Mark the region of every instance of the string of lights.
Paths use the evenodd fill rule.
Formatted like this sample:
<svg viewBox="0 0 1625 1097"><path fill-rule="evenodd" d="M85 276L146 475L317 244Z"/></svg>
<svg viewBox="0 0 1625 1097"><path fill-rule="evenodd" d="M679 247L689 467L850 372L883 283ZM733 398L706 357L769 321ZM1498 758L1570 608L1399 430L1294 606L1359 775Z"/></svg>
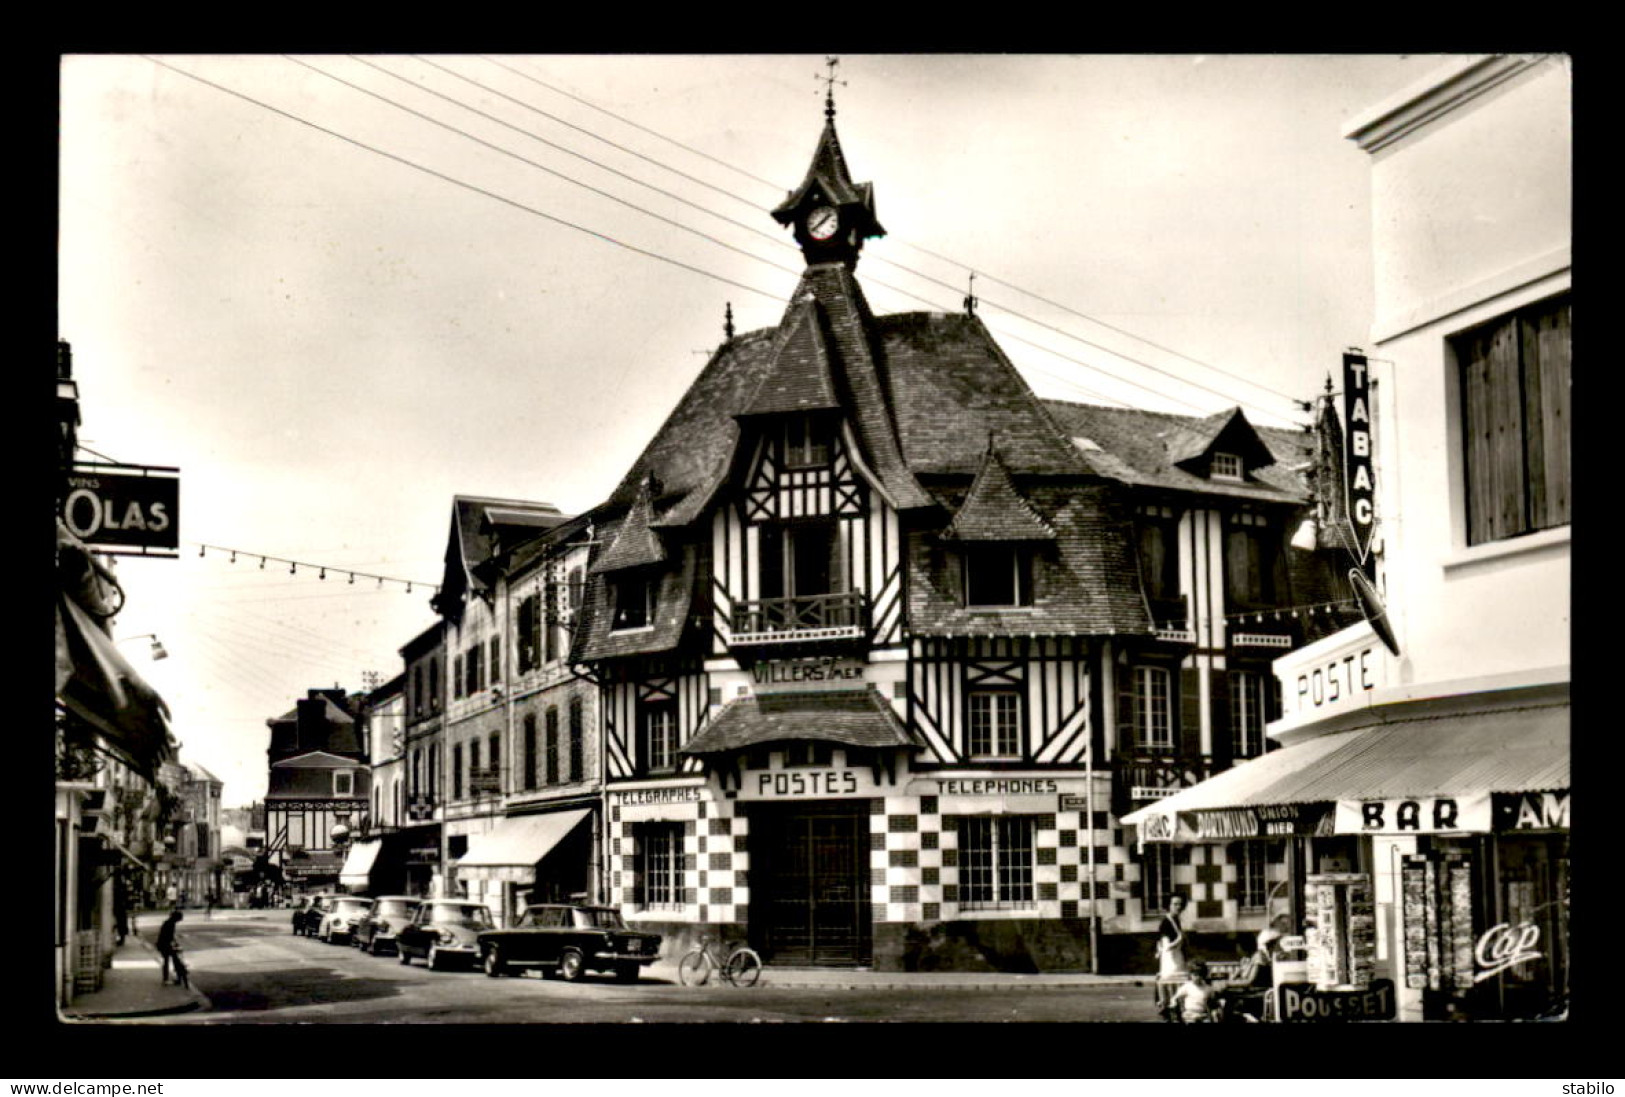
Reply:
<svg viewBox="0 0 1625 1097"><path fill-rule="evenodd" d="M259 569L263 570L268 562L288 565L290 575L297 575L302 566L307 572L314 571L318 580L326 580L330 571L336 576L347 576L347 585L354 585L358 578L375 581L380 589L387 583L404 586L406 592L410 593L416 588L425 588L436 594L440 593L438 585L355 570L346 567L295 560L257 552L195 542L189 542L198 546L198 557L205 557L209 550L229 554L229 563L237 563L239 555L250 561L257 560Z"/></svg>

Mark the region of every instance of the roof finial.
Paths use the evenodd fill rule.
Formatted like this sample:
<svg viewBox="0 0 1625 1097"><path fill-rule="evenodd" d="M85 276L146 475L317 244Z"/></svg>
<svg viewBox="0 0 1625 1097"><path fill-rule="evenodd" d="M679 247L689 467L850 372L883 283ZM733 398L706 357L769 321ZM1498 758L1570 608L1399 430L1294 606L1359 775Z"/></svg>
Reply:
<svg viewBox="0 0 1625 1097"><path fill-rule="evenodd" d="M967 315L974 315L977 299L974 295L974 287L975 271L969 273L967 294L963 302Z"/></svg>
<svg viewBox="0 0 1625 1097"><path fill-rule="evenodd" d="M725 312L725 323L724 327L726 340L731 342L733 340L735 333L734 321L731 306L731 302L727 302Z"/></svg>
<svg viewBox="0 0 1625 1097"><path fill-rule="evenodd" d="M845 86L847 81L841 80L836 80L834 76L835 67L839 64L839 59L834 57L827 57L825 63L829 71L826 75L815 74L815 78L826 83L825 110L826 120L833 122L835 115L835 108L833 96L833 87L837 84Z"/></svg>

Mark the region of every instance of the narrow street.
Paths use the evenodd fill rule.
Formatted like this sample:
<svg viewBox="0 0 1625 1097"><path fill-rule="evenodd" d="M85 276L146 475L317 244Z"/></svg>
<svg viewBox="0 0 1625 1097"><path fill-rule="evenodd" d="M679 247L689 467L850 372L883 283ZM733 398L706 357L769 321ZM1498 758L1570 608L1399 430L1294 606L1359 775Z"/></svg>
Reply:
<svg viewBox="0 0 1625 1097"><path fill-rule="evenodd" d="M1142 1022L1154 1020L1149 991L1139 987L1094 986L1038 989L1027 987L988 989L930 988L929 993L905 988L852 989L775 986L771 966L757 988L739 989L721 985L692 988L675 984L669 967L660 966L633 987L596 975L572 985L534 973L493 981L476 969L429 972L419 960L405 967L393 956L369 956L355 949L291 935L286 912L227 912L187 919L183 935L194 985L210 998L210 1010L148 1019L140 1023L172 1025L282 1023L418 1023L855 1022Z"/></svg>

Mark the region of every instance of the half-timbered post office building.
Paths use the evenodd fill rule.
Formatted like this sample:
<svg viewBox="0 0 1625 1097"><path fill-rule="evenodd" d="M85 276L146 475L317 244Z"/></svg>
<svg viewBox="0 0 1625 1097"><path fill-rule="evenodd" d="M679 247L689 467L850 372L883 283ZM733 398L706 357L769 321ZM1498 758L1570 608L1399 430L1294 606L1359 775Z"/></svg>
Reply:
<svg viewBox="0 0 1625 1097"><path fill-rule="evenodd" d="M881 234L871 184L852 182L830 109L808 173L772 216L793 231L807 264L776 328L728 336L595 518L595 544L572 655L601 681L609 900L681 948L697 934L748 939L773 963L855 964L894 969L1110 970L1111 948L1090 943L1097 934L1122 936L1123 965L1140 963L1128 941L1154 928L1150 907L1171 887L1206 887L1235 867L1142 865L1112 815L1128 810L1127 788L1106 760L1147 787L1194 781L1235 752L1212 712L1268 703L1262 671L1277 639L1259 644L1258 677L1227 693L1230 670L1252 665L1228 613L1291 604L1286 568L1287 512L1305 501L1261 473L1277 457L1238 411L1206 421L1165 417L1155 461L1124 450L1152 425L1143 419L1060 426L1015 370L975 313L874 315L854 273L865 240ZM1199 907L1214 931L1235 930L1235 905ZM1154 550L1158 583L1148 604L1140 559ZM1248 580L1251 602L1229 602L1228 573ZM1231 546L1252 553L1226 570Z"/></svg>

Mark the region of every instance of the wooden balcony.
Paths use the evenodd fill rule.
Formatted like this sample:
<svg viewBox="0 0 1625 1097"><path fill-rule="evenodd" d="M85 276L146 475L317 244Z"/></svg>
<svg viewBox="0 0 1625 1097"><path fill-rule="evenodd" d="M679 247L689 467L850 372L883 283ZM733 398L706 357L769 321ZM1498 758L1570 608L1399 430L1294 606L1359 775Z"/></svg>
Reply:
<svg viewBox="0 0 1625 1097"><path fill-rule="evenodd" d="M765 599L735 603L732 615L732 643L736 646L751 646L829 641L848 641L866 638L868 630L868 608L866 596L860 591Z"/></svg>
<svg viewBox="0 0 1625 1097"><path fill-rule="evenodd" d="M1146 748L1114 751L1112 758L1111 811L1118 816L1205 780L1216 772L1211 755L1185 754L1170 750L1165 751Z"/></svg>

